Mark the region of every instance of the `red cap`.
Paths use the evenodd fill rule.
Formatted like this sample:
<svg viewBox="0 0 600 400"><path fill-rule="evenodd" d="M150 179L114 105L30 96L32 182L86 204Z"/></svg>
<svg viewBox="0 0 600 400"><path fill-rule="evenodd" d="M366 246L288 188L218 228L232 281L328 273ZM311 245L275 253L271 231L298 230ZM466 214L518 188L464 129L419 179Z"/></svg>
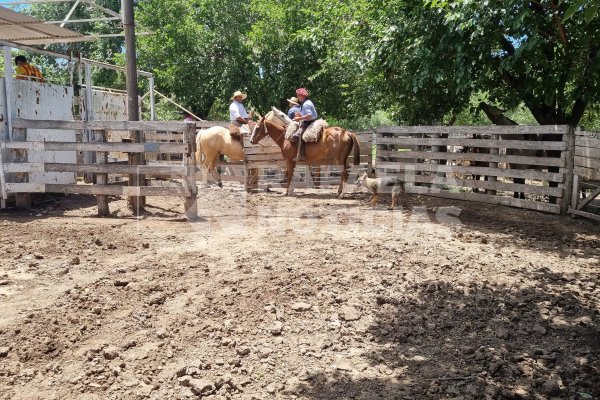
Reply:
<svg viewBox="0 0 600 400"><path fill-rule="evenodd" d="M299 88L296 90L296 94L299 96L301 96L308 97L309 95L308 91L304 88Z"/></svg>

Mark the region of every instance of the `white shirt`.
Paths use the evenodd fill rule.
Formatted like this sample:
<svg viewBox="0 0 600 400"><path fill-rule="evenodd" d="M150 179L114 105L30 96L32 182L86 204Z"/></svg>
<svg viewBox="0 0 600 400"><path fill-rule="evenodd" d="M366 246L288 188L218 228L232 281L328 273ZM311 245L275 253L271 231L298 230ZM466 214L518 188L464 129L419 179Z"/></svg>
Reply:
<svg viewBox="0 0 600 400"><path fill-rule="evenodd" d="M237 121L237 118L240 117L245 118L249 118L249 116L243 104L235 100L234 100L229 107L230 117L230 121L233 122Z"/></svg>

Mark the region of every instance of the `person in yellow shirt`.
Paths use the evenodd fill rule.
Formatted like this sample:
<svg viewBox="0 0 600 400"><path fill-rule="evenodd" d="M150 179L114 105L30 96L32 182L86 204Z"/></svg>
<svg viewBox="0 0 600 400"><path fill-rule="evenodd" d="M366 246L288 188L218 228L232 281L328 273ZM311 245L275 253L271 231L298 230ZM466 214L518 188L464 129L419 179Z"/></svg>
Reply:
<svg viewBox="0 0 600 400"><path fill-rule="evenodd" d="M21 80L27 80L40 82L44 83L45 81L44 77L40 70L36 67L30 64L25 56L20 55L15 57L15 61L16 67L15 71L16 75L16 79Z"/></svg>

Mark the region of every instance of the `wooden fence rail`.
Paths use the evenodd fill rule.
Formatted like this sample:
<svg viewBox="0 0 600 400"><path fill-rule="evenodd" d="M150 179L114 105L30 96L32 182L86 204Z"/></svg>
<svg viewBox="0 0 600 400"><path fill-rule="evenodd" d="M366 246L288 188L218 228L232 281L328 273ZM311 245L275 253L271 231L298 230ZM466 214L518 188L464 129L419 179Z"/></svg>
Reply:
<svg viewBox="0 0 600 400"><path fill-rule="evenodd" d="M378 176L389 175L400 176L410 183L409 192L452 199L503 205L555 213L570 213L600 220L598 198L600 194L600 135L571 130L566 126L481 126L459 127L396 126L379 128L376 133L360 132L360 167L352 169L351 175L376 169ZM125 121L57 121L16 119L13 123L13 141L0 142L0 186L3 199L9 194L25 195L29 193L51 192L91 194L97 196L99 214L108 215L108 196L167 196L184 197L186 214L191 220L197 216L196 199L195 130L217 126L227 126L227 122L199 122L195 125L183 122ZM243 144L246 159L242 162L220 163L224 181L243 182L247 190L280 184L284 177L283 170L285 165L279 147L268 138L253 146L246 137ZM325 159L315 163L299 163L297 186L315 187L339 183L340 173L331 160ZM182 159L177 162L170 161L168 165L126 165L110 162L109 153L137 153L172 154ZM109 184L109 176L176 177L181 183L176 186L119 186ZM34 140L27 134L29 129L88 131L89 135L79 135L89 141L59 142ZM30 181L29 175L46 172L84 174L92 177L94 184L72 184L42 183ZM86 154L85 162L69 163L43 162L28 155L48 152L73 152ZM107 131L143 131L144 143L108 142Z"/></svg>
<svg viewBox="0 0 600 400"><path fill-rule="evenodd" d="M7 177L3 189L7 194L16 194L18 200L30 193L61 193L88 194L97 196L98 215L109 215L108 196L165 196L185 198L184 207L187 219L197 219L197 188L195 178L196 169L194 153L196 129L195 125L181 122L75 121L48 121L17 119L13 123L15 141L1 143L2 151L9 150L13 153L10 162L3 161L1 173ZM182 159L179 165L160 166L154 165L125 165L108 163L108 154L117 152L130 153L167 153L180 154ZM28 129L75 130L89 130L94 134L86 136L94 139L87 142L52 142L32 140L28 136ZM43 155L50 151L57 152L92 152L95 156L87 159L95 159L94 164L76 163L55 163L40 161L36 162L29 160L30 153L37 152ZM80 174L92 174L93 184L62 184L30 182L29 173L54 172ZM147 132L156 140L160 140L161 134L168 140L175 136L181 139L181 143L150 141L139 143L107 142L107 134L108 130L139 131ZM174 186L153 186L140 177L172 175L180 179L181 183ZM108 175L126 175L130 177L129 186L109 185ZM138 180L146 184L134 186L133 182Z"/></svg>
<svg viewBox="0 0 600 400"><path fill-rule="evenodd" d="M378 176L387 175L401 175L409 184L409 192L447 198L513 206L555 213L565 213L571 193L571 177L569 173L569 161L573 156L573 146L568 126L484 126L462 127L435 127L417 126L413 127L383 127L378 130L376 141L377 148L376 167ZM550 152L558 153L558 157L547 157Z"/></svg>
<svg viewBox="0 0 600 400"><path fill-rule="evenodd" d="M571 206L568 212L572 214L585 217L600 221L600 214L591 212L590 208L594 207L596 212L600 210L600 205L597 199L600 197L600 134L595 134L577 130L575 134L574 176Z"/></svg>

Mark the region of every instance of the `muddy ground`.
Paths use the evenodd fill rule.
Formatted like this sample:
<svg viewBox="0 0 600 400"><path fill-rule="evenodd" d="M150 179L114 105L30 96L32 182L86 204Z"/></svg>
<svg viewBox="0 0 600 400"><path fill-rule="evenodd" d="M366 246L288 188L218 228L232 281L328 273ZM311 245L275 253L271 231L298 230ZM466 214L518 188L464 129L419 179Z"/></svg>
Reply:
<svg viewBox="0 0 600 400"><path fill-rule="evenodd" d="M201 190L199 203L202 220L191 224L182 219L182 199L150 199L146 215L135 219L122 199L111 202L112 218L96 219L93 197L71 196L43 202L31 212L8 210L0 212L0 399L336 399L600 399L600 226L588 221L508 208L412 196L401 210L368 209L366 194L356 192L339 201L331 191L299 190L294 197L285 198L280 191L248 195L233 184Z"/></svg>

